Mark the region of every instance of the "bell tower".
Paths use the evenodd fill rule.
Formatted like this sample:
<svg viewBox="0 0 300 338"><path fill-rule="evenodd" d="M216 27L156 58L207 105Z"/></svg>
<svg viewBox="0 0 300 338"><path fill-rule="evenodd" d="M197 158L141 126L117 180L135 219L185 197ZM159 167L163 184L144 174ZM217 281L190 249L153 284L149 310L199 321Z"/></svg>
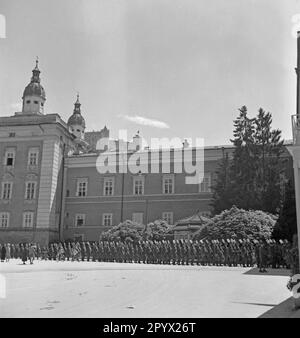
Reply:
<svg viewBox="0 0 300 338"><path fill-rule="evenodd" d="M34 115L38 114L39 115L44 114L44 105L46 100L46 96L45 91L40 82L40 71L38 65L38 57L36 60L36 65L32 72L32 75L30 83L26 87L24 91L22 99L23 101L22 110L22 114L30 115Z"/></svg>
<svg viewBox="0 0 300 338"><path fill-rule="evenodd" d="M77 99L74 105L74 108L73 113L68 120L68 125L70 129L70 132L75 135L78 140L84 140L85 127L86 127L84 118L83 117L81 113L81 104L79 100L79 94L77 94Z"/></svg>

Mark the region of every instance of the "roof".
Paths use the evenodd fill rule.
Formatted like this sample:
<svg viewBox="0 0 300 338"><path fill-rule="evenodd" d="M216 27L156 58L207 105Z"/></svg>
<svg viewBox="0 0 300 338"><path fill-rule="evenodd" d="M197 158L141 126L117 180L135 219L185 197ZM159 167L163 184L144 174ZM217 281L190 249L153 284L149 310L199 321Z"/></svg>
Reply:
<svg viewBox="0 0 300 338"><path fill-rule="evenodd" d="M46 96L45 91L43 87L40 83L40 79L39 74L40 76L40 71L38 67L38 60L36 60L36 65L34 69L32 71L32 77L30 82L26 87L23 94L23 99L27 96L37 96L41 97L45 100L46 100Z"/></svg>
<svg viewBox="0 0 300 338"><path fill-rule="evenodd" d="M27 96L38 96L44 98L42 99L46 99L46 96L45 91L43 87L40 83L36 82L30 82L26 87L23 94L23 98Z"/></svg>
<svg viewBox="0 0 300 338"><path fill-rule="evenodd" d="M197 213L192 216L188 217L187 217L176 222L175 225L175 226L186 225L202 225L209 219L206 217L202 216Z"/></svg>
<svg viewBox="0 0 300 338"><path fill-rule="evenodd" d="M84 129L85 127L85 120L81 114L79 113L73 113L68 120L67 124L70 126L75 125L79 125L83 127Z"/></svg>

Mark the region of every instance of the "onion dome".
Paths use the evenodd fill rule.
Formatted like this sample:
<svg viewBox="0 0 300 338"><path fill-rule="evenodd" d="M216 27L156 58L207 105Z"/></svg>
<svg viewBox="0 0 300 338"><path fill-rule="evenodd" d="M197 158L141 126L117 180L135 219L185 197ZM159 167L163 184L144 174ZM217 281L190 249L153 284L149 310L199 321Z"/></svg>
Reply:
<svg viewBox="0 0 300 338"><path fill-rule="evenodd" d="M26 87L23 94L23 99L27 96L37 96L43 98L45 101L46 99L46 95L45 91L43 87L40 83L40 71L38 67L38 58L36 61L36 65L32 72L32 76L31 81Z"/></svg>
<svg viewBox="0 0 300 338"><path fill-rule="evenodd" d="M85 121L82 115L81 114L81 105L79 101L79 94L77 94L77 99L74 105L74 109L73 113L68 120L67 124L70 126L79 125L85 128Z"/></svg>

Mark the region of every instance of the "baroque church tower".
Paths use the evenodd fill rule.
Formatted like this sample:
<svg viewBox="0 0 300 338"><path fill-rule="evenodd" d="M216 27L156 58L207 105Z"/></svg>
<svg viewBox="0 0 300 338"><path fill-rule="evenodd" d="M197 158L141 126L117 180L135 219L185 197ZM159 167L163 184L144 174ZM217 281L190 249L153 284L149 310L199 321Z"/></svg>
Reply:
<svg viewBox="0 0 300 338"><path fill-rule="evenodd" d="M60 239L62 235L64 202L66 179L65 157L77 148L76 135L72 133L69 127L58 114L45 114L45 108L46 94L40 80L40 71L37 59L30 83L24 88L22 110L9 117L0 117L0 155L4 159L0 167L0 187L4 187L1 192L0 205L0 216L4 222L5 227L0 227L0 238L5 242L38 242L45 245L51 241ZM79 100L75 105L76 116L80 116L80 105ZM80 128L83 137L84 134L84 126L82 122L80 126L76 125L76 129Z"/></svg>
<svg viewBox="0 0 300 338"><path fill-rule="evenodd" d="M26 87L23 94L22 101L23 99L22 110L22 114L44 114L44 105L46 100L46 96L45 91L43 87L40 83L40 71L38 67L38 58L36 61L36 65L32 72L32 77L30 83Z"/></svg>
<svg viewBox="0 0 300 338"><path fill-rule="evenodd" d="M77 139L84 140L85 132L86 124L85 126L85 121L82 115L81 114L81 104L79 100L79 94L77 94L77 99L74 105L74 110L67 123L70 128L71 133L75 135Z"/></svg>

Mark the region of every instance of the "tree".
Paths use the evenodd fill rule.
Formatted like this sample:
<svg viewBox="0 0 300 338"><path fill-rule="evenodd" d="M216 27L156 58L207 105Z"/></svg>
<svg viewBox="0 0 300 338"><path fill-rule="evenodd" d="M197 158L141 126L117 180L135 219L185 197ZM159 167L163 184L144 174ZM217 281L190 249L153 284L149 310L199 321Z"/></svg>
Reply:
<svg viewBox="0 0 300 338"><path fill-rule="evenodd" d="M280 176L284 169L284 165L283 161L280 157L283 152L283 140L281 140L281 130L271 130L272 121L272 117L270 113L266 113L261 107L255 121L255 135L254 133L256 175L255 179L258 198L262 206L262 210L270 212L279 212L281 200L280 185Z"/></svg>
<svg viewBox="0 0 300 338"><path fill-rule="evenodd" d="M107 231L102 233L101 236L101 240L114 241L128 241L128 240L136 242L141 240L144 238L145 232L145 226L140 224L138 224L129 220L128 220L124 222L123 222L118 225L113 227Z"/></svg>
<svg viewBox="0 0 300 338"><path fill-rule="evenodd" d="M255 165L253 161L254 153L253 154L254 146L254 119L248 118L247 106L243 106L239 111L239 115L234 122L234 131L233 133L234 137L231 141L235 147L232 160L230 174L230 188L232 192L231 205L236 205L239 207L247 209L253 207L253 203L256 199L255 192L253 188L253 173L255 170Z"/></svg>
<svg viewBox="0 0 300 338"><path fill-rule="evenodd" d="M231 160L225 159L221 162L215 183L212 188L214 193L212 205L214 209L214 213L218 213L234 205L240 208L266 211L274 214L278 214L282 203L280 191L280 177L284 169L284 165L281 156L283 150L283 143L280 130L272 130L272 116L261 108L255 118L249 118L247 109L244 105L239 111L239 115L234 122L233 138L231 141L234 146L233 158ZM222 180L226 182L222 184Z"/></svg>
<svg viewBox="0 0 300 338"><path fill-rule="evenodd" d="M113 227L107 231L101 234L101 240L114 241L130 241L137 242L143 240L162 240L168 236L168 232L171 227L165 221L161 220L157 220L148 224L147 226L140 224L128 220L118 225Z"/></svg>
<svg viewBox="0 0 300 338"><path fill-rule="evenodd" d="M286 185L286 191L285 195L286 197L281 211L278 219L275 225L272 237L277 240L282 239L286 239L291 242L293 241L293 237L297 232L296 206L295 199L295 192L293 183L290 180Z"/></svg>
<svg viewBox="0 0 300 338"><path fill-rule="evenodd" d="M226 209L231 207L231 198L232 200L230 185L230 162L229 157L227 152L225 155L223 150L223 157L219 164L218 169L216 173L216 178L213 184L213 198L211 204L214 210L214 213L218 213Z"/></svg>
<svg viewBox="0 0 300 338"><path fill-rule="evenodd" d="M225 210L219 214L214 216L206 225L204 228L195 233L194 238L197 239L229 239L251 239L249 240L257 239L257 240L270 238L277 218L272 215L259 210L259 211L239 209L235 205L231 209Z"/></svg>
<svg viewBox="0 0 300 338"><path fill-rule="evenodd" d="M168 235L168 233L171 228L171 227L166 221L162 220L156 220L156 221L149 223L146 228L147 239L154 240L160 240L165 239Z"/></svg>

